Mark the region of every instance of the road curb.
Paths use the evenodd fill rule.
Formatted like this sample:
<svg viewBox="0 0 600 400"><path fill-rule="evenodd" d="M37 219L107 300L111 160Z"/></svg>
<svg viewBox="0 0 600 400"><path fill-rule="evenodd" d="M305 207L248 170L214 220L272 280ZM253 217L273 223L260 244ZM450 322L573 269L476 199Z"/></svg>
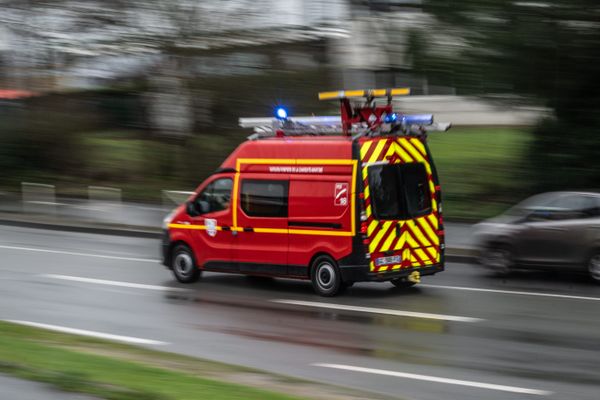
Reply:
<svg viewBox="0 0 600 400"><path fill-rule="evenodd" d="M445 260L448 262L459 263L466 263L473 264L477 263L477 256L475 250L471 249L462 249L446 248ZM454 252L459 251L458 254Z"/></svg>

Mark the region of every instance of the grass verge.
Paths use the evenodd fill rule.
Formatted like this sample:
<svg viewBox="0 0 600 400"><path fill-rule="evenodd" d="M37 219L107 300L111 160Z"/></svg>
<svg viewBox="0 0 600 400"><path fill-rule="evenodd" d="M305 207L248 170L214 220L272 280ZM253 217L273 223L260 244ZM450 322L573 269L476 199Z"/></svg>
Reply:
<svg viewBox="0 0 600 400"><path fill-rule="evenodd" d="M526 128L504 127L457 127L444 134L430 134L429 144L440 177L444 202L444 214L447 219L472 221L496 215L527 196L528 181L526 153L532 138L531 134Z"/></svg>
<svg viewBox="0 0 600 400"><path fill-rule="evenodd" d="M359 399L374 398L371 394L367 395L344 389L270 374L260 371L195 358L96 339L54 332L0 321L0 372L26 379L48 383L64 391L83 393L102 398L113 400L254 399L277 400L287 400L305 398L332 399Z"/></svg>

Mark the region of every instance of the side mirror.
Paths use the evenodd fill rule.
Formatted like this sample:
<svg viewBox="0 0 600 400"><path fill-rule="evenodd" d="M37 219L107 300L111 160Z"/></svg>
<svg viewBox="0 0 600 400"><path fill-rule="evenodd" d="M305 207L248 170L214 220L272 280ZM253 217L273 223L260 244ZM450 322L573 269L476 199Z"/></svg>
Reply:
<svg viewBox="0 0 600 400"><path fill-rule="evenodd" d="M199 215L199 213L196 207L196 205L194 201L188 201L186 204L186 213L191 216L195 216Z"/></svg>
<svg viewBox="0 0 600 400"><path fill-rule="evenodd" d="M186 211L188 215L192 216L196 216L204 214L209 212L210 210L210 206L208 202L200 200L194 200L186 203Z"/></svg>
<svg viewBox="0 0 600 400"><path fill-rule="evenodd" d="M210 206L208 202L200 200L199 202L198 200L198 205L200 209L199 211L201 215L209 212L210 210Z"/></svg>

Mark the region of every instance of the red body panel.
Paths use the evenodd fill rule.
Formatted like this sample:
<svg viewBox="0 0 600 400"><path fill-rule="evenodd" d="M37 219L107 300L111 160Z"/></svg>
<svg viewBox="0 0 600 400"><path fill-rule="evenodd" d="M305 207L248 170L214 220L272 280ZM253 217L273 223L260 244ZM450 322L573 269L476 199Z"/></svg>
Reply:
<svg viewBox="0 0 600 400"><path fill-rule="evenodd" d="M299 137L295 138L275 138L243 142L223 163L220 168L236 168L239 159L305 159L309 160L322 159L331 159L350 160L352 157L352 142L350 138L344 137Z"/></svg>
<svg viewBox="0 0 600 400"><path fill-rule="evenodd" d="M237 201L237 226L241 228L238 233L234 241L234 260L239 263L256 264L264 264L287 265L288 243L288 223L287 218L281 217L261 217L249 216L242 210L242 201ZM246 174L241 174L240 181L237 190L237 198L241 200L241 194L242 184L247 180L259 181L273 179L273 174L262 174L248 173ZM288 178L285 174L279 175L275 179L282 180L287 180ZM249 266L247 272L252 272L252 266Z"/></svg>
<svg viewBox="0 0 600 400"><path fill-rule="evenodd" d="M219 211L198 216L189 216L183 206L178 208L172 220L172 224L181 225L181 228L171 228L171 241L182 241L192 248L198 265L202 266L209 262L214 261L231 262L233 259L233 236L231 231L222 231L223 226L231 227L232 219L232 214L231 209ZM197 188L196 193L200 193L212 182L217 179L224 178L229 178L233 179L233 174L219 174L211 177L205 181ZM207 224L208 220L214 220L215 230L207 229Z"/></svg>
<svg viewBox="0 0 600 400"><path fill-rule="evenodd" d="M243 272L252 273L253 265L268 264L307 267L316 253L326 253L338 260L352 253L353 205L356 207L352 178L357 172L352 160L352 140L344 137L318 137L314 138L274 139L244 142L226 159L220 168L235 170L240 173L216 174L198 187L196 193L201 193L208 184L217 178L230 177L238 182L234 184L231 209L194 217L188 216L184 207L178 210L170 226L171 241L178 240L186 242L193 250L197 263L201 268L212 262L229 263L233 270L244 264ZM242 184L247 180L284 180L289 182L289 213L286 218L248 216L242 208L241 199ZM206 226L206 219L216 220L217 231L210 234ZM230 227L231 231L223 230L223 226Z"/></svg>

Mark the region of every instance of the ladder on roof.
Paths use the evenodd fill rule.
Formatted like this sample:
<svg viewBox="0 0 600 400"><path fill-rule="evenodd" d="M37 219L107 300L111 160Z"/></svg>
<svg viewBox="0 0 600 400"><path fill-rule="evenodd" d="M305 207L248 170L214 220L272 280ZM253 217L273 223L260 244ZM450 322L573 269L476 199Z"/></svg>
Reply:
<svg viewBox="0 0 600 400"><path fill-rule="evenodd" d="M438 131L446 131L451 127L450 123L433 122L433 115L428 114L416 115L406 115L394 113L392 109L392 100L393 96L410 94L410 90L406 88L394 88L390 89L377 89L324 92L319 93L319 100L340 99L341 116L314 116L288 117L284 109L278 109L276 118L239 118L239 125L244 128L254 128L255 133L247 138L252 140L264 137L310 135L338 135L351 136L355 138L363 136L377 136L386 134L409 135L425 135L429 132ZM383 106L377 106L373 100L382 97L387 97L387 104ZM365 98L364 104L353 104L349 101L353 98Z"/></svg>

